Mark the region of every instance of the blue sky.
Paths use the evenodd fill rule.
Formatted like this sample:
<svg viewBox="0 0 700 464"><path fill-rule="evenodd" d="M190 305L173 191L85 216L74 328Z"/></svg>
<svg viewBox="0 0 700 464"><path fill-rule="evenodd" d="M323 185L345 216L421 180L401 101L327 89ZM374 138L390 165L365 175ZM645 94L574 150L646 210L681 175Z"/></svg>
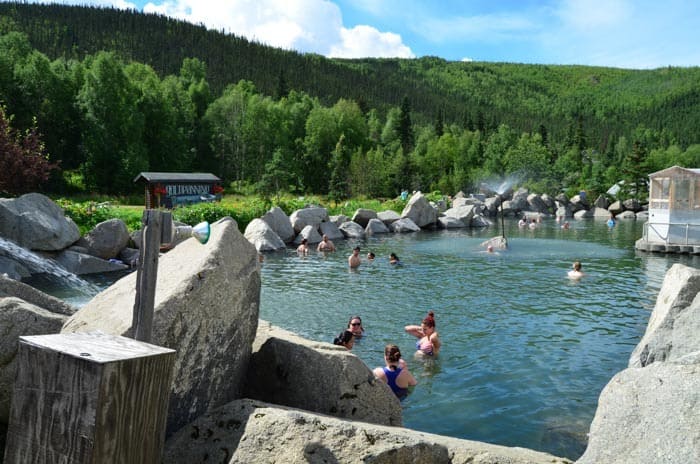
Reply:
<svg viewBox="0 0 700 464"><path fill-rule="evenodd" d="M647 69L668 66L700 66L700 0L447 0L150 0L62 0L55 3L111 6L165 14L282 48L337 57L418 57L430 55L456 61L460 60L549 64L576 64L637 69Z"/></svg>

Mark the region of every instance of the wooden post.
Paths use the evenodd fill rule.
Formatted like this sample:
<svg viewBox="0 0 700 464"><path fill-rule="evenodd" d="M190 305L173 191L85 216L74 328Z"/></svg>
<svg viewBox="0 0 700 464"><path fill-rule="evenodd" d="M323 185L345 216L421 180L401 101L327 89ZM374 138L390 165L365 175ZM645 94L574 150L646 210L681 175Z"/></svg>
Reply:
<svg viewBox="0 0 700 464"><path fill-rule="evenodd" d="M137 272L136 293L133 311L132 329L134 339L146 342L151 342L154 306L159 254L161 241L161 228L163 215L160 211L148 209L144 211L142 218L142 241L140 249Z"/></svg>
<svg viewBox="0 0 700 464"><path fill-rule="evenodd" d="M17 371L8 427L7 442L4 459L5 464L44 464L64 462L73 464L122 463L160 464L165 435L167 411L175 351L123 337L99 333L74 333L20 337L17 359Z"/></svg>

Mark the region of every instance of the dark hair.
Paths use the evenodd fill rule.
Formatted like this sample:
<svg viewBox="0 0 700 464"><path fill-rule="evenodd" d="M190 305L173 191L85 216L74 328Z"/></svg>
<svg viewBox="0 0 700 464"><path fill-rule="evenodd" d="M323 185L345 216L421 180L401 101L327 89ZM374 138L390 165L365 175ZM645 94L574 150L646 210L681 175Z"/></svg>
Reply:
<svg viewBox="0 0 700 464"><path fill-rule="evenodd" d="M384 354L387 361L391 363L398 363L401 358L401 354L400 350L398 346L394 344L387 344L385 347ZM394 370L396 366L391 366L391 369Z"/></svg>
<svg viewBox="0 0 700 464"><path fill-rule="evenodd" d="M423 319L422 323L426 325L428 327L435 327L435 322L434 315L433 311L429 311L426 317Z"/></svg>
<svg viewBox="0 0 700 464"><path fill-rule="evenodd" d="M334 339L333 343L336 345L344 345L348 343L353 339L354 335L351 331L347 330L346 330L342 332Z"/></svg>
<svg viewBox="0 0 700 464"><path fill-rule="evenodd" d="M369 252L368 255L368 257L374 258L375 256L376 255L372 252Z"/></svg>
<svg viewBox="0 0 700 464"><path fill-rule="evenodd" d="M309 241L308 240L307 238L304 238L301 240L301 244L305 244Z"/></svg>
<svg viewBox="0 0 700 464"><path fill-rule="evenodd" d="M364 328L362 324L362 320L360 316L355 315L355 316L350 317L349 321L348 322L347 327L350 328L352 323L353 319L358 319L360 322L360 327L363 332L364 332Z"/></svg>
<svg viewBox="0 0 700 464"><path fill-rule="evenodd" d="M360 251L360 247L359 246L355 246L357 247L353 248L353 251Z"/></svg>

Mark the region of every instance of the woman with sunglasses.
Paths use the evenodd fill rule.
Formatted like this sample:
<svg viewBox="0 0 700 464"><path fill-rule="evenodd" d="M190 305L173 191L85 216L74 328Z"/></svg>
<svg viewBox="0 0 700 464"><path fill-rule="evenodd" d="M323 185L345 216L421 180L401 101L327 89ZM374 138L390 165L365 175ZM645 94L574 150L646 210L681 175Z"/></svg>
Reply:
<svg viewBox="0 0 700 464"><path fill-rule="evenodd" d="M347 330L351 331L355 337L362 337L364 332L364 328L362 325L362 319L358 316L352 316L349 320Z"/></svg>

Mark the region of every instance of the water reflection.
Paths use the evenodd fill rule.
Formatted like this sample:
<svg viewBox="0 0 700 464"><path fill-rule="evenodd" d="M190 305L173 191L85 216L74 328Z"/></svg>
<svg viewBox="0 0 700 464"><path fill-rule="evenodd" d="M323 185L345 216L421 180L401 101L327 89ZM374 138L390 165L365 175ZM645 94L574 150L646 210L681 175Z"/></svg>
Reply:
<svg viewBox="0 0 700 464"><path fill-rule="evenodd" d="M367 333L352 351L371 368L382 364L383 345L396 342L420 383L404 403L404 425L422 431L513 446L522 446L576 459L581 454L601 389L616 372L626 367L630 353L642 335L666 270L674 262L695 262L694 257L636 255L632 243L641 235L641 223L622 221L611 230L604 221L573 221L570 230L563 230L552 220L535 229L518 229L516 223L508 221L505 226L510 248L497 254L484 253L480 243L494 235L494 230L453 230L373 237L366 240L339 241L337 253L299 258L291 250L270 255L263 266L261 318L311 339L330 342L352 314L361 314ZM437 328L444 346L438 360L427 362L413 359L414 337L404 333L403 327L421 320L430 309L435 311ZM362 257L370 250L378 256L371 265L365 263L356 271L348 272L347 257L356 244L362 247ZM565 276L574 260L582 260L586 277L575 283ZM403 267L389 266L388 257L392 251L402 258Z"/></svg>

